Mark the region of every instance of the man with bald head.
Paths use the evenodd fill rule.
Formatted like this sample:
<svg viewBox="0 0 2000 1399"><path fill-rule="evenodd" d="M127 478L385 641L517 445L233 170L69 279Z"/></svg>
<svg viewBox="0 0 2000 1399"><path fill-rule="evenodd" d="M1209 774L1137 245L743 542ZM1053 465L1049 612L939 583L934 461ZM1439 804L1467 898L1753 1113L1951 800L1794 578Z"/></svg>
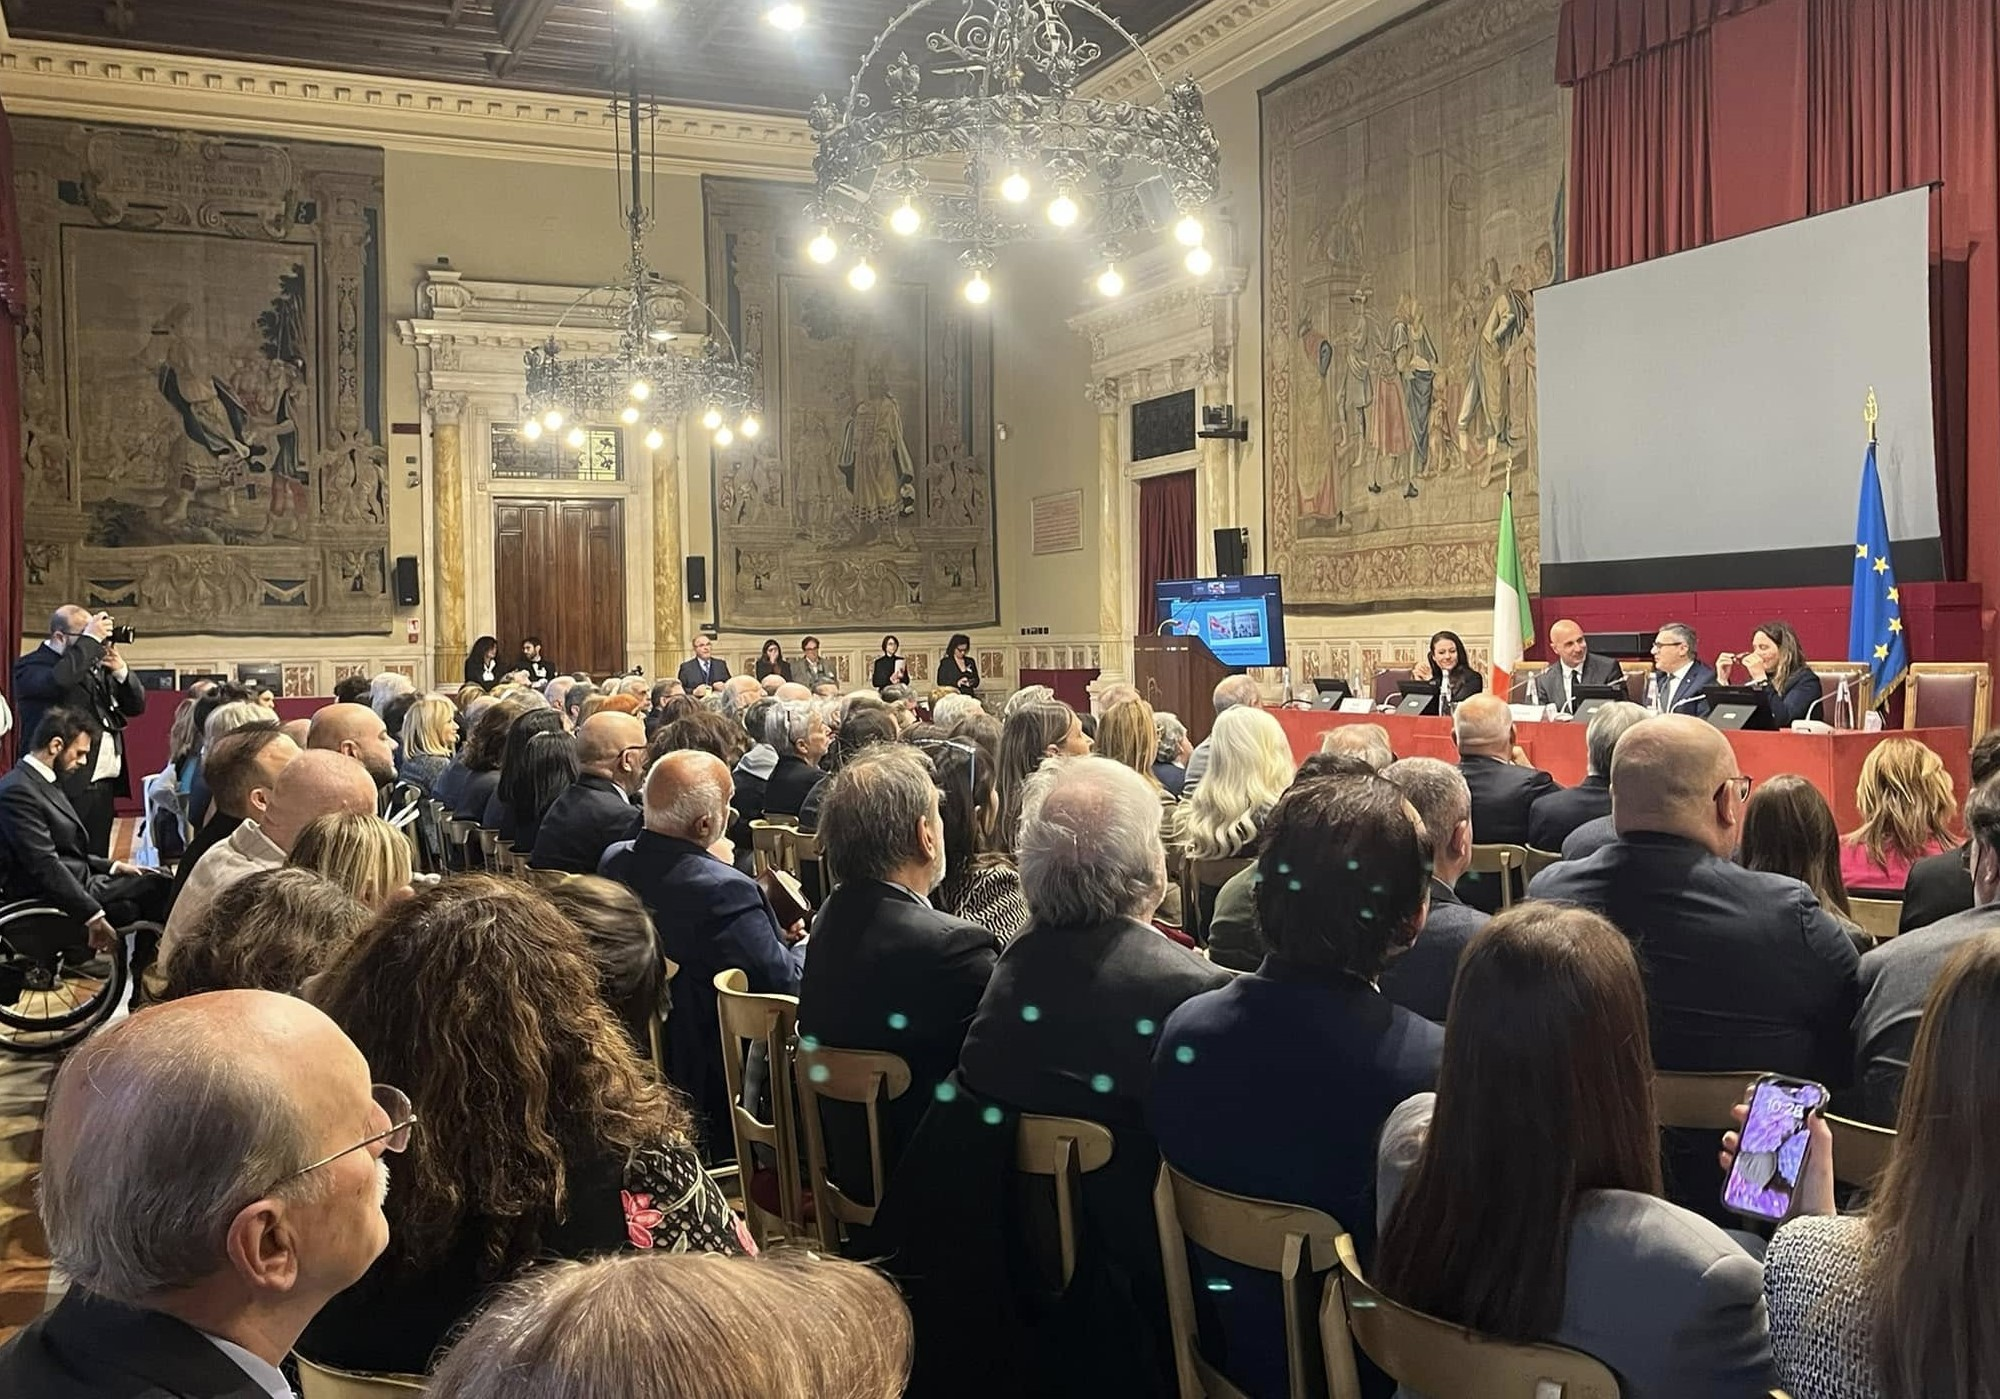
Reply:
<svg viewBox="0 0 2000 1399"><path fill-rule="evenodd" d="M1261 693L1255 681L1248 674L1233 674L1218 682L1211 695L1214 711L1217 716L1234 707L1259 707L1261 700ZM1194 747L1187 761L1181 796L1182 801L1191 799L1204 778L1209 761L1211 740L1207 738Z"/></svg>
<svg viewBox="0 0 2000 1399"><path fill-rule="evenodd" d="M781 928L756 881L710 851L729 826L732 788L729 770L719 759L699 750L676 750L657 760L644 784L644 824L630 852L615 864L620 877L637 893L653 915L662 954L680 967L670 986L676 1013L669 1019L670 1077L688 1092L706 1120L702 1141L720 1146L730 1140L727 1094L720 1055L714 976L733 967L745 971L750 992L798 995L804 958L804 925Z"/></svg>
<svg viewBox="0 0 2000 1399"><path fill-rule="evenodd" d="M1460 702L1453 714L1454 735L1460 757L1459 768L1471 792L1472 839L1475 844L1526 845L1533 805L1544 796L1563 790L1551 775L1517 760L1516 730L1508 703L1499 695L1479 694ZM1461 881L1457 890L1466 904L1491 914L1502 906L1499 877L1470 871Z"/></svg>
<svg viewBox="0 0 2000 1399"><path fill-rule="evenodd" d="M262 991L224 991L144 1009L94 1036L71 1055L56 1078L45 1118L39 1203L53 1261L71 1283L62 1302L0 1350L0 1394L47 1399L151 1395L209 1399L274 1399L292 1393L279 1367L305 1327L327 1300L359 1279L387 1244L385 1152L403 1150L413 1129L406 1098L372 1086L367 1060L329 1018L300 999Z"/></svg>
<svg viewBox="0 0 2000 1399"><path fill-rule="evenodd" d="M632 800L643 782L647 738L642 718L606 709L587 718L575 734L579 778L551 804L539 827L530 861L532 868L594 875L608 846L635 837L642 819Z"/></svg>
<svg viewBox="0 0 2000 1399"><path fill-rule="evenodd" d="M396 767L395 748L382 717L370 706L362 704L333 704L316 711L312 717L306 746L310 749L340 753L360 763L380 788L394 780Z"/></svg>
<svg viewBox="0 0 2000 1399"><path fill-rule="evenodd" d="M1623 669L1615 658L1591 653L1582 627L1571 619L1556 621L1549 629L1547 641L1552 657L1550 665L1533 680L1528 689L1526 702L1553 707L1564 714L1573 713L1579 700L1578 688L1587 685L1623 685Z"/></svg>

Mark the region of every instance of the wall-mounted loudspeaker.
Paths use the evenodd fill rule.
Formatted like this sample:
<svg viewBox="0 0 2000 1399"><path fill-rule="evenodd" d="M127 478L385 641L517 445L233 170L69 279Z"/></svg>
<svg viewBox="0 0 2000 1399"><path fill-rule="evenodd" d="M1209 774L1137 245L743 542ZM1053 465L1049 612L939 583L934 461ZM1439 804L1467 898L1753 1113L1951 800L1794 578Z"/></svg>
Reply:
<svg viewBox="0 0 2000 1399"><path fill-rule="evenodd" d="M1214 530L1214 544L1217 576L1240 576L1245 573L1249 547L1248 532L1246 528L1224 528Z"/></svg>
<svg viewBox="0 0 2000 1399"><path fill-rule="evenodd" d="M707 601L706 563L705 556L691 556L686 559L686 586L687 600L691 603L703 603Z"/></svg>
<svg viewBox="0 0 2000 1399"><path fill-rule="evenodd" d="M420 603L419 572L418 559L414 556L400 556L395 560L394 575L394 588L397 605L408 607L416 606Z"/></svg>

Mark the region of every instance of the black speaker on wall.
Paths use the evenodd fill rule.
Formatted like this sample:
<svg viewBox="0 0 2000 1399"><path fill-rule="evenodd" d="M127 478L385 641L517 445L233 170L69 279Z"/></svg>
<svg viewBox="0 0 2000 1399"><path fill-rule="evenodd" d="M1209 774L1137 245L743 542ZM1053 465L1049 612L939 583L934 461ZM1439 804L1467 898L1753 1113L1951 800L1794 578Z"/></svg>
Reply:
<svg viewBox="0 0 2000 1399"><path fill-rule="evenodd" d="M417 606L420 602L419 575L418 559L414 556L400 556L395 560L394 575L394 584L396 603L402 606Z"/></svg>
<svg viewBox="0 0 2000 1399"><path fill-rule="evenodd" d="M706 561L704 556L691 556L686 559L686 582L687 600L691 603L702 603L707 602Z"/></svg>
<svg viewBox="0 0 2000 1399"><path fill-rule="evenodd" d="M1242 576L1245 572L1249 545L1247 528L1225 528L1214 530L1214 542L1217 576Z"/></svg>

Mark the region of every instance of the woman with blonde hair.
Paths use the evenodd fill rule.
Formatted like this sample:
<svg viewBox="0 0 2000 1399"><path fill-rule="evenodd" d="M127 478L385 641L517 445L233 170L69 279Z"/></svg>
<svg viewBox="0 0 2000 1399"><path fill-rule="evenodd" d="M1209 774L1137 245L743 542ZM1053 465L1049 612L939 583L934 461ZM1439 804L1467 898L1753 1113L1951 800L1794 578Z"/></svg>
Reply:
<svg viewBox="0 0 2000 1399"><path fill-rule="evenodd" d="M416 787L428 796L456 751L459 732L459 711L451 699L443 694L430 693L419 697L406 711L399 736L401 757L398 778Z"/></svg>
<svg viewBox="0 0 2000 1399"><path fill-rule="evenodd" d="M404 835L373 813L340 812L319 816L306 825L295 842L286 865L320 875L375 912L409 892L413 875L410 844Z"/></svg>
<svg viewBox="0 0 2000 1399"><path fill-rule="evenodd" d="M1958 845L1951 828L1958 806L1950 776L1938 754L1914 739L1898 738L1881 742L1864 760L1857 788L1857 803L1864 823L1841 841L1841 873L1849 890L1901 895L1911 864Z"/></svg>
<svg viewBox="0 0 2000 1399"><path fill-rule="evenodd" d="M1250 851L1270 810L1290 785L1296 770L1288 739L1276 718L1262 709L1238 705L1218 715L1209 742L1209 767L1196 793L1183 804L1181 827L1190 855L1197 859L1235 859Z"/></svg>

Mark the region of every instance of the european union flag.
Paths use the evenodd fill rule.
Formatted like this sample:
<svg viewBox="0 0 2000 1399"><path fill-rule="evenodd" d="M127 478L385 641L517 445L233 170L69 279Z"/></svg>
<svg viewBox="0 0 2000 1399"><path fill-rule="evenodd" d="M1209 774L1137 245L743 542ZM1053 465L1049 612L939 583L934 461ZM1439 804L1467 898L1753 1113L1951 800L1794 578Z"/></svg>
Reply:
<svg viewBox="0 0 2000 1399"><path fill-rule="evenodd" d="M1870 441L1863 470L1856 536L1851 605L1849 659L1870 664L1874 701L1879 706L1904 677L1908 667L1907 643L1900 608L1900 596L1892 563L1889 532L1874 443Z"/></svg>

